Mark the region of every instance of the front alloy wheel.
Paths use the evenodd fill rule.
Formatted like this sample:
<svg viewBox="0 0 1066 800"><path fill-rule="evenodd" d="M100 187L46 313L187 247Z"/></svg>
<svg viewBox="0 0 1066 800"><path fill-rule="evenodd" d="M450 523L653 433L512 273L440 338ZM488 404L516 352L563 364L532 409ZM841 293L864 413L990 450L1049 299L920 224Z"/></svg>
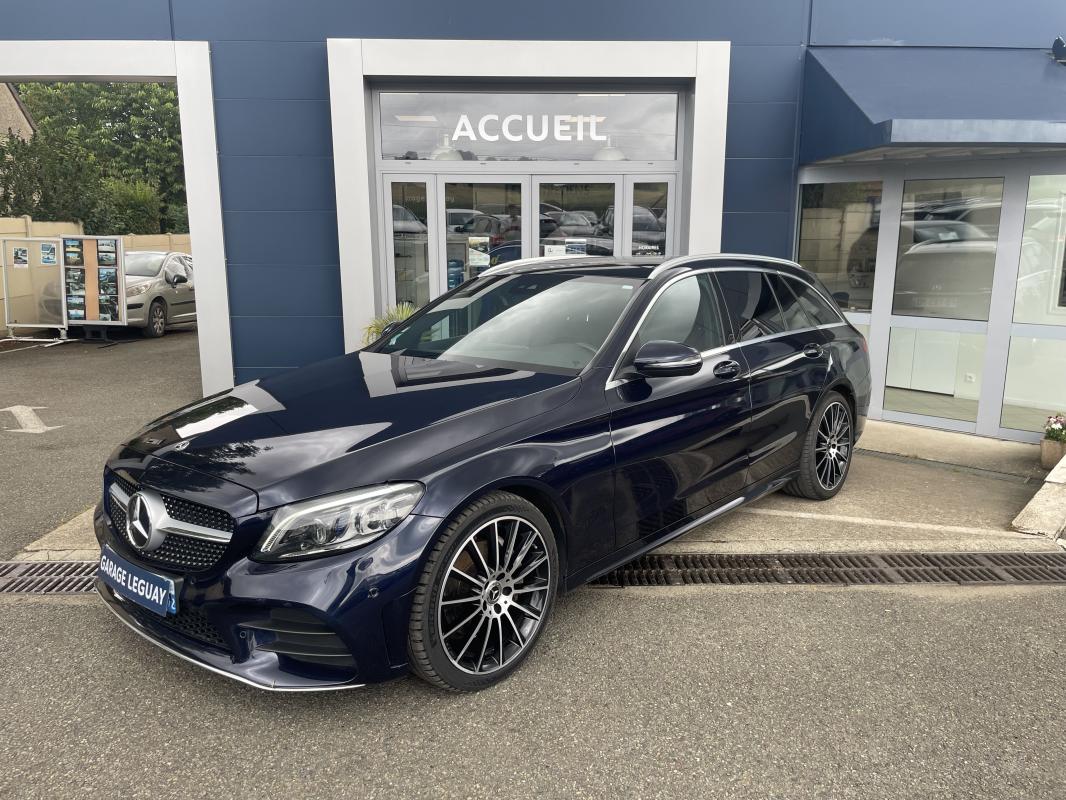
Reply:
<svg viewBox="0 0 1066 800"><path fill-rule="evenodd" d="M412 670L433 684L457 691L470 691L490 686L510 674L528 654L543 628L554 600L558 569L558 557L551 527L537 508L524 499L506 492L495 492L471 504L445 532L431 554L414 599L409 634L409 653Z"/></svg>

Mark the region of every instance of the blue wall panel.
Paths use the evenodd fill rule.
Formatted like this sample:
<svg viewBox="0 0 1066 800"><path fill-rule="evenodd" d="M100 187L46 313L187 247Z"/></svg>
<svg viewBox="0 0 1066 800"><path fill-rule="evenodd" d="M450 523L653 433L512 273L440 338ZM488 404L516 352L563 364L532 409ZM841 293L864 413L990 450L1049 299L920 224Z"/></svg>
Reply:
<svg viewBox="0 0 1066 800"><path fill-rule="evenodd" d="M0 6L0 39L23 40L104 40L112 39L143 40L170 40L172 35L168 0L93 0L91 4L83 0L32 0L28 2L5 1Z"/></svg>
<svg viewBox="0 0 1066 800"><path fill-rule="evenodd" d="M791 212L768 212L746 213L726 212L723 217L723 229L722 252L751 253L786 258L792 258L792 226L793 216Z"/></svg>
<svg viewBox="0 0 1066 800"><path fill-rule="evenodd" d="M808 9L807 0L669 0L613 0L540 0L528 3L502 3L498 0L465 0L461 4L420 0L394 0L390 2L343 0L313 0L301 3L279 0L174 0L174 23L177 39L322 41L331 37L393 38L594 39L602 40L657 39L703 40L716 39L752 44L803 44L806 34Z"/></svg>
<svg viewBox="0 0 1066 800"><path fill-rule="evenodd" d="M327 58L325 42L249 42L215 41L211 47L215 99L304 99L329 101Z"/></svg>
<svg viewBox="0 0 1066 800"><path fill-rule="evenodd" d="M304 317L290 316L278 316L232 317L231 328L234 347L242 353L242 361L239 366L253 374L260 368L297 367L325 358L342 354L342 317L329 317L317 315Z"/></svg>
<svg viewBox="0 0 1066 800"><path fill-rule="evenodd" d="M225 243L228 263L259 264L287 264L295 267L305 264L339 264L336 224L336 214L332 212L237 212L224 210Z"/></svg>
<svg viewBox="0 0 1066 800"><path fill-rule="evenodd" d="M230 306L232 316L341 316L339 272L336 265L314 265L230 264L228 270Z"/></svg>
<svg viewBox="0 0 1066 800"><path fill-rule="evenodd" d="M247 155L295 155L332 156L331 126L329 103L324 101L273 100L258 99L216 99L216 122L219 152L224 156Z"/></svg>
<svg viewBox="0 0 1066 800"><path fill-rule="evenodd" d="M792 158L772 159L765 158L739 159L726 158L724 208L726 212L741 212L790 211L794 200L794 166Z"/></svg>
<svg viewBox="0 0 1066 800"><path fill-rule="evenodd" d="M730 103L728 108L726 158L793 158L795 148L797 103Z"/></svg>
<svg viewBox="0 0 1066 800"><path fill-rule="evenodd" d="M768 102L796 102L800 89L804 48L798 45L748 46L734 44L731 49L730 66L729 100L733 103Z"/></svg>
<svg viewBox="0 0 1066 800"><path fill-rule="evenodd" d="M335 194L333 163L331 158L300 156L257 156L231 157L223 156L220 160L220 171L222 190L226 198L226 208L231 211L331 211L335 209Z"/></svg>

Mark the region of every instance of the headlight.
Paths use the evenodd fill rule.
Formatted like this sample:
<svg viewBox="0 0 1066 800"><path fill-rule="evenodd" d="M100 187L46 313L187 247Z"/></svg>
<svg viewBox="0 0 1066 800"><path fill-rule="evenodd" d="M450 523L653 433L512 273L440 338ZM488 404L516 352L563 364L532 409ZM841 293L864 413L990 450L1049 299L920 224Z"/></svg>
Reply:
<svg viewBox="0 0 1066 800"><path fill-rule="evenodd" d="M258 546L256 556L262 560L286 560L347 550L363 545L381 536L409 515L425 490L420 483L394 483L364 488L285 506L276 510L270 525Z"/></svg>
<svg viewBox="0 0 1066 800"><path fill-rule="evenodd" d="M146 282L144 283L139 283L127 288L126 293L126 297L132 297L144 294L148 291L150 284Z"/></svg>

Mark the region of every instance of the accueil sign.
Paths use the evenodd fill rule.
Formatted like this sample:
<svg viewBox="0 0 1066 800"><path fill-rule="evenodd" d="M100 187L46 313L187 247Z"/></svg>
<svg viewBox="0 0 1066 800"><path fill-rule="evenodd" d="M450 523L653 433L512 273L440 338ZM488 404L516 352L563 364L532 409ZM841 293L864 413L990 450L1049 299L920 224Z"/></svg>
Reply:
<svg viewBox="0 0 1066 800"><path fill-rule="evenodd" d="M607 142L608 136L597 131L597 123L603 121L605 117L593 115L526 115L514 114L503 116L496 114L485 114L473 122L467 114L461 114L456 125L452 138L453 143L461 140L495 142L501 139L512 142L532 141L541 142L550 138L557 142L586 141Z"/></svg>

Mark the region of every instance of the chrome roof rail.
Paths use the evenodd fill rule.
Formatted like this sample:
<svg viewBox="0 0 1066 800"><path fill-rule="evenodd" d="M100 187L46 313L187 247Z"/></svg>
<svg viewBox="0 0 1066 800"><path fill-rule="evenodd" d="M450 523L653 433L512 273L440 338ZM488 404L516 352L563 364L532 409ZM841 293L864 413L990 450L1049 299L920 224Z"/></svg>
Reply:
<svg viewBox="0 0 1066 800"><path fill-rule="evenodd" d="M724 259L783 264L794 267L803 268L797 262L774 257L749 254L723 253L710 253L699 255L691 255L672 258L661 263L649 274L649 281L669 269L690 263L716 259Z"/></svg>
<svg viewBox="0 0 1066 800"><path fill-rule="evenodd" d="M519 259L501 263L493 266L479 273L478 277L489 275L502 273L512 268L519 267L523 267L542 263L546 264L550 262L569 261L580 259L593 257L586 254L572 254L574 255L551 256L543 256Z"/></svg>

